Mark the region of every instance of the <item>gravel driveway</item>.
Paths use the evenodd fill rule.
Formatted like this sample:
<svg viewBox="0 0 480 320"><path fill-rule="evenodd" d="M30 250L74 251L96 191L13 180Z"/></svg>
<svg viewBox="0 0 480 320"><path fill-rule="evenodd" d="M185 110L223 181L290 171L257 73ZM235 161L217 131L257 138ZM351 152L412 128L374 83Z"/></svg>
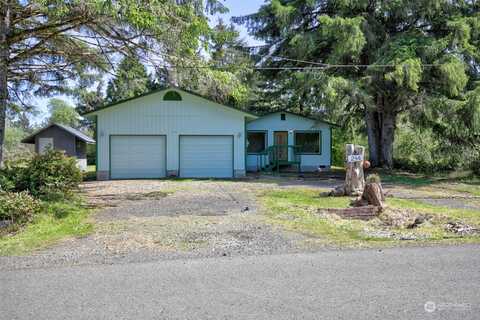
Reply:
<svg viewBox="0 0 480 320"><path fill-rule="evenodd" d="M138 180L87 182L82 185L82 190L89 204L97 210L92 217L95 224L95 232L84 238L68 239L54 246L29 256L19 257L0 257L0 270L36 267L85 264L137 262L163 259L196 258L223 256L256 255L316 251L322 246L308 235L286 231L269 223L256 199L256 194L266 190L296 188L316 188L326 190L343 182L334 179L328 180L268 177L260 179L252 178L238 181L206 180ZM445 206L457 207L460 203L464 206L478 206L477 199L450 199L445 195L415 191L399 186L387 185L386 189L396 197L407 198L413 197L423 201L439 201Z"/></svg>
<svg viewBox="0 0 480 320"><path fill-rule="evenodd" d="M242 181L203 180L138 180L87 182L81 186L89 204L97 210L92 219L95 223L95 232L84 238L68 239L57 245L25 257L0 257L0 270L4 269L85 264L136 262L160 259L271 254L309 251L308 236L289 232L267 223L256 199L257 192L274 188L307 187L330 187L332 182L304 184L299 179L253 179Z"/></svg>

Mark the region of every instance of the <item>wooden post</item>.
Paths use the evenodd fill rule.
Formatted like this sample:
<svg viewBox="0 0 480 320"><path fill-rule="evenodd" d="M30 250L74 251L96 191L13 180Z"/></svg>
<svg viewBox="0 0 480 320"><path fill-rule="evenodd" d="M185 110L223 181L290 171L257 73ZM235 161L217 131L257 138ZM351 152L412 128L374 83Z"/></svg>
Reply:
<svg viewBox="0 0 480 320"><path fill-rule="evenodd" d="M350 196L357 196L362 195L365 187L364 171L363 166L365 151L364 147L352 144L346 144L346 161L347 163L346 168L345 191L345 195Z"/></svg>

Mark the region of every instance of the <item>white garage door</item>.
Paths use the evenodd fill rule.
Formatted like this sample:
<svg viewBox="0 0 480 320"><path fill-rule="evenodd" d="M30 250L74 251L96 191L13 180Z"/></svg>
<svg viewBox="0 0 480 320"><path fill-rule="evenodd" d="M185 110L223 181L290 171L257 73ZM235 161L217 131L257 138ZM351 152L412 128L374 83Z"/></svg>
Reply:
<svg viewBox="0 0 480 320"><path fill-rule="evenodd" d="M228 178L233 177L233 136L180 136L180 177L205 178Z"/></svg>
<svg viewBox="0 0 480 320"><path fill-rule="evenodd" d="M111 136L111 151L110 155L111 159L111 179L155 178L166 177L166 144L164 136Z"/></svg>

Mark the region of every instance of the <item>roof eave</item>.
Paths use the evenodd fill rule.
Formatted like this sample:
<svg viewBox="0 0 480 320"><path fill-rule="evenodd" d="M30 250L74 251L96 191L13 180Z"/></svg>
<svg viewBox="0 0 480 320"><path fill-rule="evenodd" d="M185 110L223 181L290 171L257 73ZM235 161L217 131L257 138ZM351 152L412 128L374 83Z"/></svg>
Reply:
<svg viewBox="0 0 480 320"><path fill-rule="evenodd" d="M79 114L83 117L90 118L97 115L101 111L129 101L137 99L163 91L172 90L177 90L206 100L220 105L233 110L244 114L244 115L253 119L257 119L259 116L250 112L245 111L232 106L226 105L205 97L197 93L187 90L173 86L168 86L168 87L156 89L138 96L122 100L100 107L95 110L81 114Z"/></svg>

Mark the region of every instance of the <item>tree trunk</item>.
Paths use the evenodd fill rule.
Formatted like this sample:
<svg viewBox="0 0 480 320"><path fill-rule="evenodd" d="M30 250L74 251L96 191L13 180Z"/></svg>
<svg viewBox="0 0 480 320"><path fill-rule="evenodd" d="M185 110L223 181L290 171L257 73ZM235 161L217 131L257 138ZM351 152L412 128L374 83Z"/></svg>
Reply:
<svg viewBox="0 0 480 320"><path fill-rule="evenodd" d="M395 130L396 120L396 113L384 113L382 117L381 144L381 164L384 168L389 169L393 169L393 147Z"/></svg>
<svg viewBox="0 0 480 320"><path fill-rule="evenodd" d="M0 167L3 167L4 153L4 145L6 122L6 113L8 98L8 67L9 49L7 41L10 25L10 1L2 1L0 4Z"/></svg>
<svg viewBox="0 0 480 320"><path fill-rule="evenodd" d="M365 119L366 123L367 133L369 149L369 160L372 166L376 167L380 165L380 135L378 113L373 110L367 110L365 114Z"/></svg>

